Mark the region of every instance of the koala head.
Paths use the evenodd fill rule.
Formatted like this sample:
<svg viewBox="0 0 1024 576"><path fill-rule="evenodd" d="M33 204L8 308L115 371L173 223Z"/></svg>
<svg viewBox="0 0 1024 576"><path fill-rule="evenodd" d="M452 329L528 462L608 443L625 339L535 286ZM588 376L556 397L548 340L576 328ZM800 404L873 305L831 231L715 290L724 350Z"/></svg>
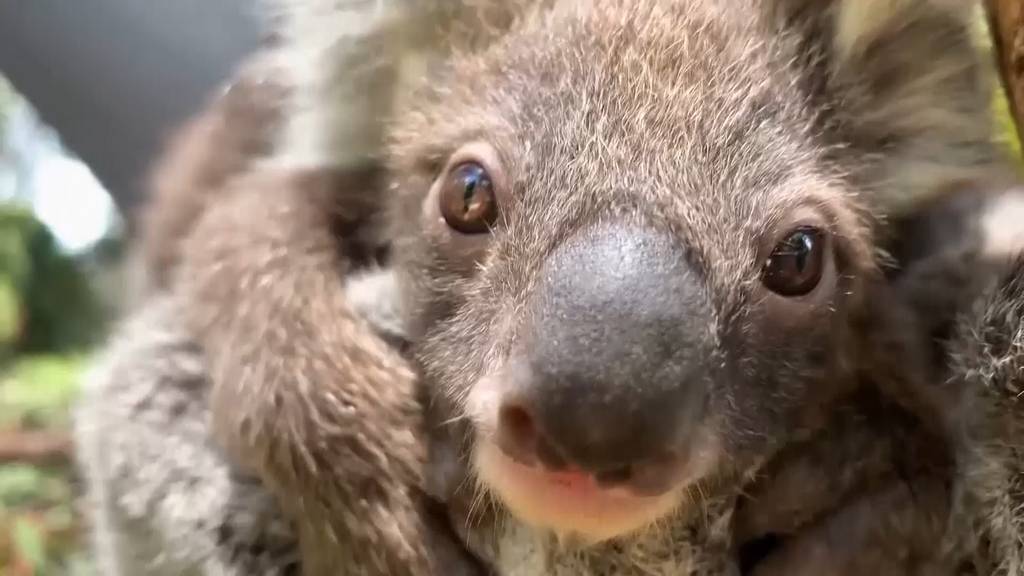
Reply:
<svg viewBox="0 0 1024 576"><path fill-rule="evenodd" d="M390 151L395 177L395 251L412 339L427 379L465 437L478 483L516 516L533 525L600 541L656 522L711 482L750 473L850 385L858 314L870 286L880 277L876 243L877 217L956 174L985 170L994 155L987 127L987 98L969 33L966 3L919 0L568 0L529 3L503 36L480 51L458 51L406 106L392 129Z"/></svg>

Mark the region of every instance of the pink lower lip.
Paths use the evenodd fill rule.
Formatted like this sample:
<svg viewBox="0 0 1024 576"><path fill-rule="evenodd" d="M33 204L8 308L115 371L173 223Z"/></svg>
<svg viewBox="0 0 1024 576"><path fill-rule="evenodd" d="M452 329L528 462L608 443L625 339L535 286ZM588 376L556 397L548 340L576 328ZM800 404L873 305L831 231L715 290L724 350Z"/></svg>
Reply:
<svg viewBox="0 0 1024 576"><path fill-rule="evenodd" d="M518 469L524 474L523 478L531 478L537 483L538 487L545 486L571 500L580 499L597 499L606 498L619 499L636 497L623 489L619 488L608 489L599 485L593 475L578 470L560 471L546 471L531 467L523 467Z"/></svg>
<svg viewBox="0 0 1024 576"><path fill-rule="evenodd" d="M595 541L613 537L642 527L671 510L677 500L673 492L653 497L638 496L623 488L601 488L593 476L577 469L549 471L537 467L524 465L508 457L493 444L484 444L476 455L478 470L484 483L492 488L520 519L528 523L561 533L576 533Z"/></svg>

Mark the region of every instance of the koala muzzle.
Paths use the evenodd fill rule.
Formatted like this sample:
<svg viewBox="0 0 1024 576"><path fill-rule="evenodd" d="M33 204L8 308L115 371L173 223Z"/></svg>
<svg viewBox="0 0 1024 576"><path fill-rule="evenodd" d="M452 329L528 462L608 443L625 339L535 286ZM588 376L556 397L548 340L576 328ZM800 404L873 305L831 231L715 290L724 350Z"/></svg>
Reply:
<svg viewBox="0 0 1024 576"><path fill-rule="evenodd" d="M701 277L688 262L684 246L666 234L640 227L602 227L581 232L558 247L547 259L529 305L528 319L510 363L499 407L498 443L506 453L524 463L539 464L551 470L577 469L593 475L602 486L628 486L638 492L657 492L666 488L673 470L687 457L687 444L704 410L713 320Z"/></svg>

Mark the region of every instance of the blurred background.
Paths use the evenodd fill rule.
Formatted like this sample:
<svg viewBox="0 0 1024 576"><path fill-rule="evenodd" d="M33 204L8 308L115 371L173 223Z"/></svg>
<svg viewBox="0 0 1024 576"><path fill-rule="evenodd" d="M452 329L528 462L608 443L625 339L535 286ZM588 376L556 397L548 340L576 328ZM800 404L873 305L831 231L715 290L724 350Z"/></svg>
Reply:
<svg viewBox="0 0 1024 576"><path fill-rule="evenodd" d="M68 430L69 414L82 374L118 317L125 290L124 259L134 230L132 215L143 197L146 172L168 134L229 76L233 66L259 42L260 29L251 0L180 0L164 3L112 0L73 2L0 0L0 576L94 574L84 550L84 520L76 506L78 487L72 467ZM1002 91L992 105L1007 144L1019 153L1019 144Z"/></svg>
<svg viewBox="0 0 1024 576"><path fill-rule="evenodd" d="M69 411L84 372L118 316L126 292L125 254L134 230L132 216L143 196L147 171L172 131L227 79L236 63L259 43L260 27L255 10L258 0L176 0L172 2L139 2L135 0L90 0L83 2L0 0L0 576L95 575L85 552L85 520L76 505L79 490L72 464L69 437Z"/></svg>
<svg viewBox="0 0 1024 576"><path fill-rule="evenodd" d="M74 483L69 469L68 410L84 365L116 314L115 306L122 283L118 278L125 242L123 222L109 194L87 165L65 150L55 132L41 122L34 109L5 81L0 81L0 574L88 574L80 546L80 524L74 505Z"/></svg>

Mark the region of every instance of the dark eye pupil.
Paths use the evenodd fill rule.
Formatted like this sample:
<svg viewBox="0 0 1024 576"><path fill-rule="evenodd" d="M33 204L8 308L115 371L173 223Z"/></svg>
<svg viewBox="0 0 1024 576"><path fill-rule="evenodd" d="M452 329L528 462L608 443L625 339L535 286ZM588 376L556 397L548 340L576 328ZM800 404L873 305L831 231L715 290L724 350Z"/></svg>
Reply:
<svg viewBox="0 0 1024 576"><path fill-rule="evenodd" d="M778 294L789 297L804 295L813 290L820 281L824 268L824 244L821 232L811 228L797 230L779 244L765 264L762 277L765 286Z"/></svg>

